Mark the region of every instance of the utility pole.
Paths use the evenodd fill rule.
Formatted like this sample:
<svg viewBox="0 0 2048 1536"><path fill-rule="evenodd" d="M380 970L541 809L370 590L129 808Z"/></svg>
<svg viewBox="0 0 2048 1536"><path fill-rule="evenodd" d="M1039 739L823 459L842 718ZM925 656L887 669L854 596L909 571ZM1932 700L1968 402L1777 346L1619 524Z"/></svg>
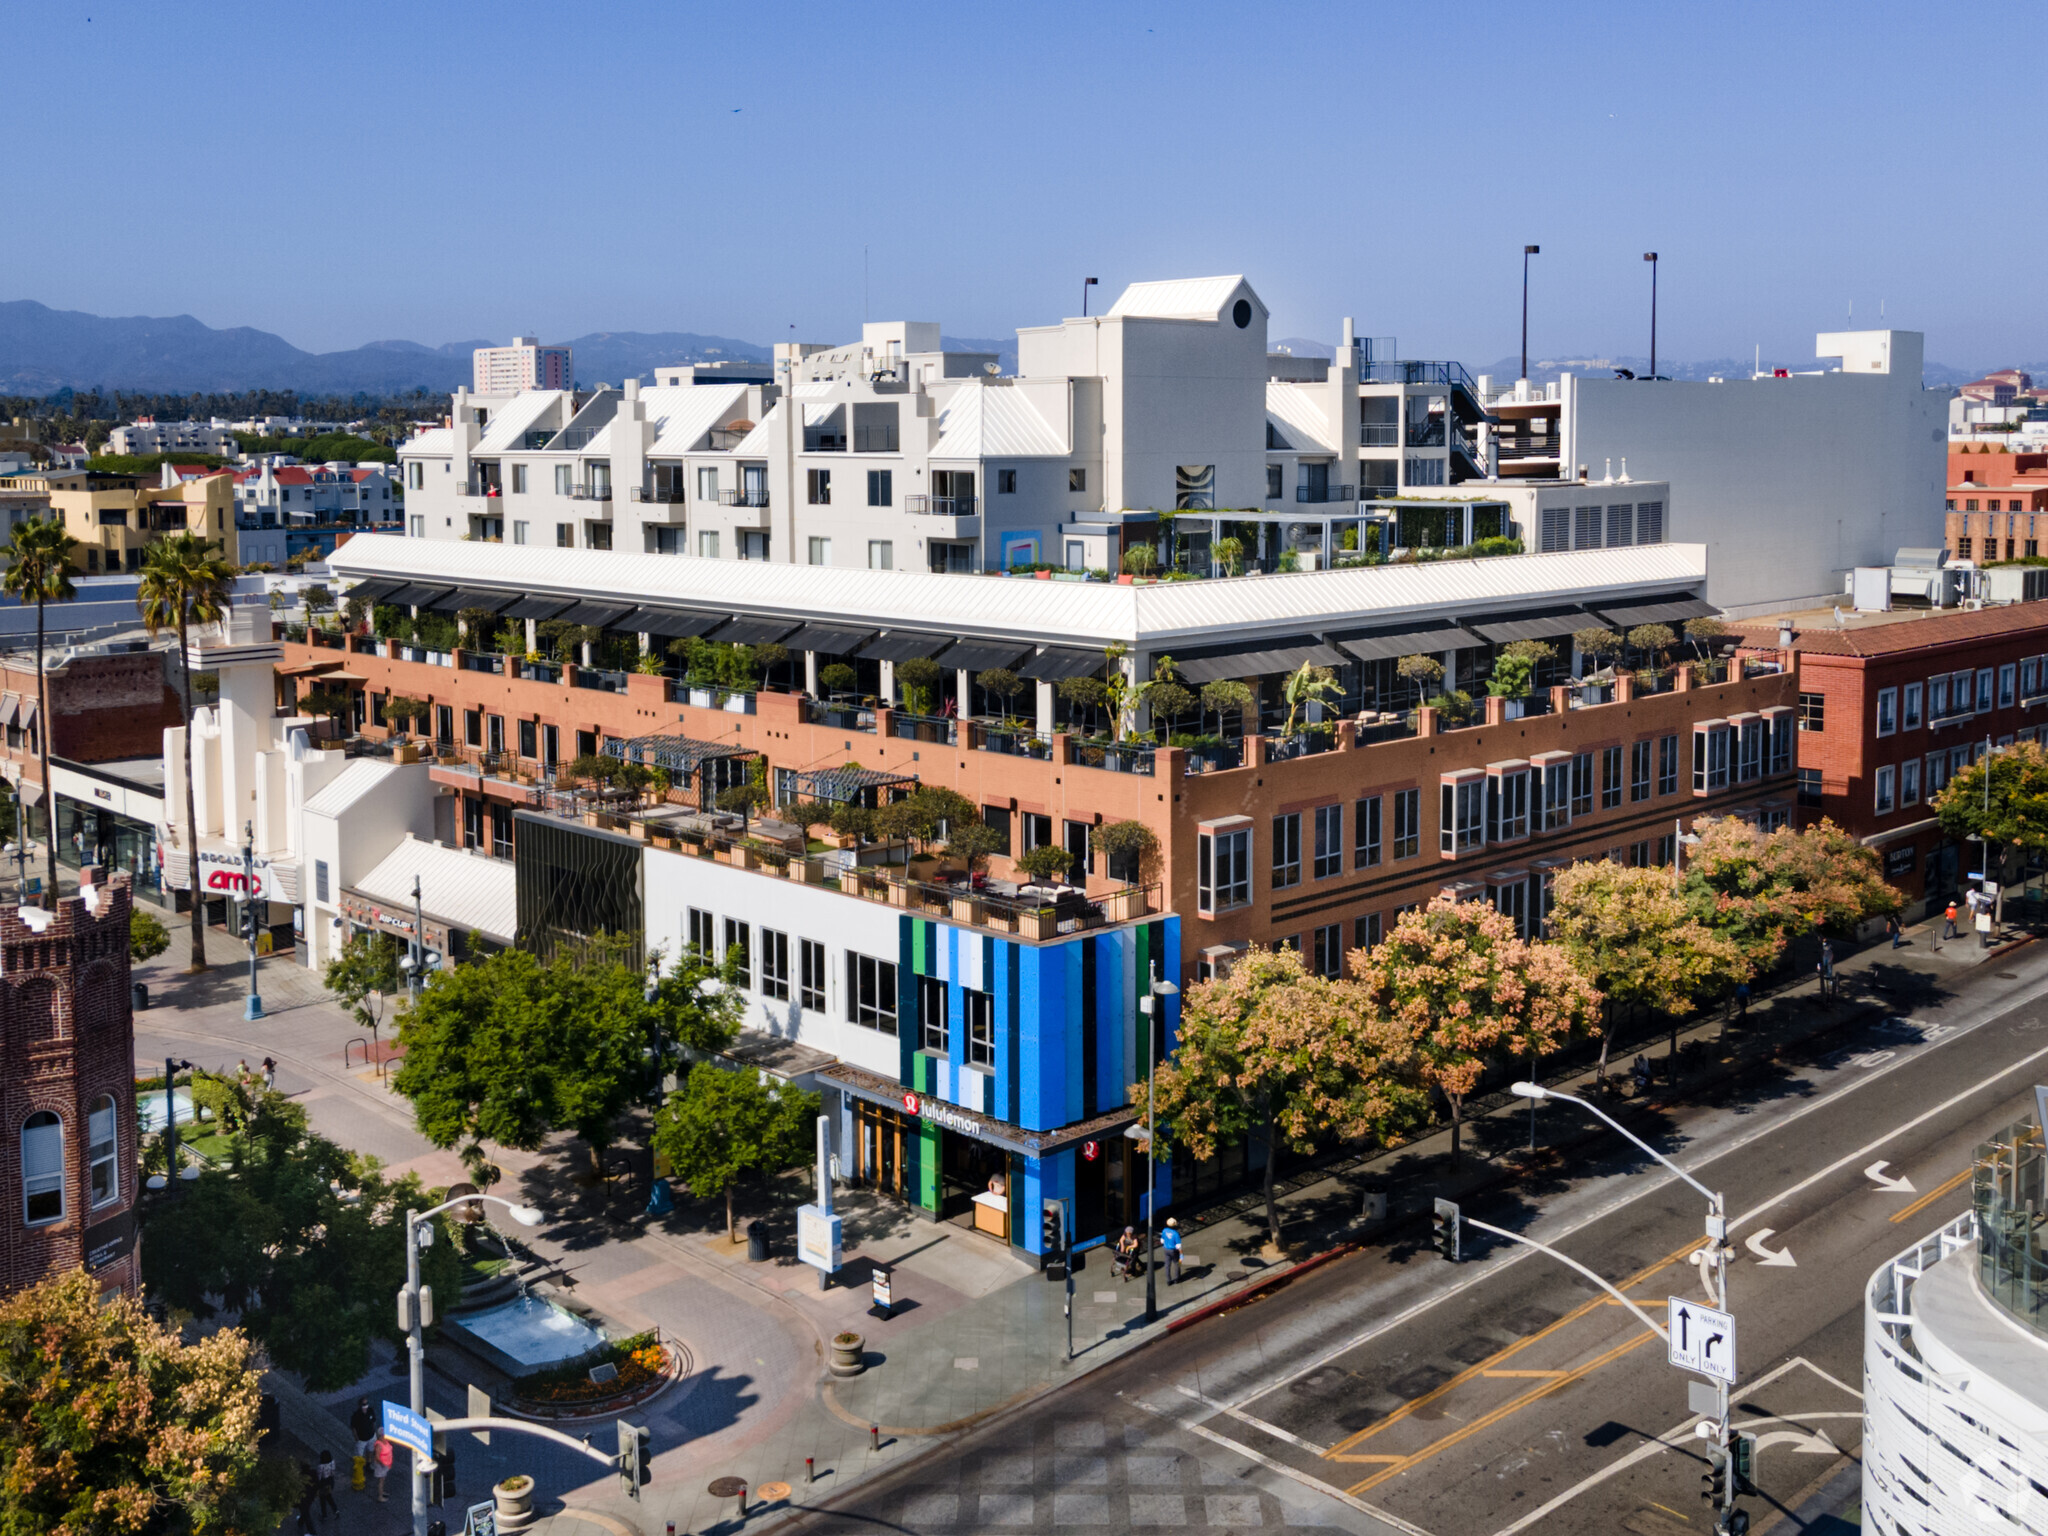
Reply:
<svg viewBox="0 0 2048 1536"><path fill-rule="evenodd" d="M253 867L253 822L245 822L243 903L246 933L249 955L249 982L245 1008L245 1020L253 1021L265 1018L258 980L257 914L258 890Z"/></svg>
<svg viewBox="0 0 2048 1536"><path fill-rule="evenodd" d="M423 914L420 879L416 874L413 884L414 925L410 947L410 956L412 963L409 969L408 988L412 1001L417 1002L423 983L422 973L425 965L426 947L424 941Z"/></svg>

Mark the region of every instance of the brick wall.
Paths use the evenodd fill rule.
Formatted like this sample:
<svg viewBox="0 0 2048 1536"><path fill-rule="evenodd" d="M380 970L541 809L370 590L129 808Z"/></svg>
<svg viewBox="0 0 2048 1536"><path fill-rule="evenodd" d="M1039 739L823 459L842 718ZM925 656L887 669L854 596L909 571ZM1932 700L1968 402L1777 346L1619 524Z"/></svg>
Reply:
<svg viewBox="0 0 2048 1536"><path fill-rule="evenodd" d="M87 763L161 755L163 730L182 723L182 702L167 680L163 653L151 651L75 658L69 665L46 676L48 706L54 724L50 755ZM37 681L33 664L10 659L0 665L0 688L30 700L36 699ZM0 754L25 763L35 759L26 734L12 748L0 743ZM29 770L31 778L40 779L39 767Z"/></svg>
<svg viewBox="0 0 2048 1536"><path fill-rule="evenodd" d="M129 996L128 927L131 895L128 876L89 871L107 892L95 917L78 897L62 899L44 932L32 931L13 906L0 908L0 1090L0 1185L8 1192L0 1211L0 1288L10 1291L87 1263L89 1246L110 1252L94 1269L103 1285L136 1288L139 1256L127 1239L138 1191L132 1019ZM27 1118L43 1110L62 1120L65 1157L63 1217L32 1228L25 1223L21 1133ZM91 1203L88 1133L89 1108L102 1096L112 1097L115 1111L117 1195L96 1209Z"/></svg>

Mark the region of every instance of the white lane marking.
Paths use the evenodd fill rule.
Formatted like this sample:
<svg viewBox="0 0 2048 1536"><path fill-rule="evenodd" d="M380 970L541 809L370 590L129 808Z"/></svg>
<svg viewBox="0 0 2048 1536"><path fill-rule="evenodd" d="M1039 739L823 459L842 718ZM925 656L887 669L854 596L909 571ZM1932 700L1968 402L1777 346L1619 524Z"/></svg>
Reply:
<svg viewBox="0 0 2048 1536"><path fill-rule="evenodd" d="M1468 1277L1353 1335L1303 1367L1282 1372L1271 1381L1236 1398L1233 1406L1243 1407L1299 1378L1306 1376L1386 1332L1402 1325L1531 1256L1534 1250L1518 1247ZM1919 1059L1930 1047L1845 1082L1702 1157L1694 1169L1703 1168L1793 1124L1805 1117ZM2048 1056L2047 1049L2019 1062L1948 1101L1731 1222L1730 1230L1880 1146L1882 1142L1931 1118L1997 1080ZM1629 1205L1678 1182L1677 1175L1661 1171L1621 1179L1623 1186L1640 1185L1610 1200L1546 1239L1555 1246ZM1972 1034L2022 1006L2039 1000L2035 992L2024 992L1998 1006L1970 1025L1937 1024L1927 1032L1928 1038L1952 1033L1957 1037Z"/></svg>
<svg viewBox="0 0 2048 1536"><path fill-rule="evenodd" d="M1915 1187L1908 1176L1891 1177L1884 1172L1891 1165L1885 1159L1871 1163L1864 1171L1865 1175L1877 1185L1883 1193L1915 1193Z"/></svg>
<svg viewBox="0 0 2048 1536"><path fill-rule="evenodd" d="M1133 1397L1134 1405L1168 1423L1211 1442L1384 1523L1405 1536L1432 1536L1427 1531L1355 1496L1208 1428L1199 1421L1180 1419Z"/></svg>
<svg viewBox="0 0 2048 1536"><path fill-rule="evenodd" d="M1808 1369L1836 1388L1861 1401L1863 1396L1860 1390L1849 1386L1821 1368L1802 1358L1799 1363L1805 1364Z"/></svg>
<svg viewBox="0 0 2048 1536"><path fill-rule="evenodd" d="M1499 1531L1495 1536L1512 1536L1541 1521L1579 1496L1641 1461L1681 1445L1693 1437L1693 1427L1703 1416L1694 1415L1660 1437L1646 1442L1624 1457L1586 1478ZM1739 1391L1738 1398L1760 1390L1805 1362L1795 1357Z"/></svg>
<svg viewBox="0 0 2048 1536"><path fill-rule="evenodd" d="M2048 1048L2044 1048L1992 1074L1910 1120L1880 1135L1861 1148L1837 1160L1809 1177L1769 1198L1729 1222L1730 1233L1779 1204L1883 1147L1887 1142L1941 1115L1990 1086L2048 1057ZM1874 1081L1894 1067L1889 1067L1861 1079L1854 1086Z"/></svg>
<svg viewBox="0 0 2048 1536"><path fill-rule="evenodd" d="M1766 1448L1779 1444L1789 1444L1795 1452L1806 1454L1837 1454L1838 1448L1823 1430L1783 1430L1768 1432L1755 1438L1754 1452L1759 1456Z"/></svg>
<svg viewBox="0 0 2048 1536"><path fill-rule="evenodd" d="M1176 1384L1176 1389L1180 1394L1230 1416L1265 1434L1292 1444L1319 1456L1324 1455L1328 1448L1303 1439L1280 1427L1243 1411L1205 1397L1199 1392L1182 1384Z"/></svg>
<svg viewBox="0 0 2048 1536"><path fill-rule="evenodd" d="M1796 1262L1788 1248L1782 1248L1774 1251L1766 1246L1766 1241L1776 1229L1764 1228L1752 1234L1746 1241L1746 1245L1752 1254L1759 1260L1762 1267L1779 1266L1796 1267Z"/></svg>

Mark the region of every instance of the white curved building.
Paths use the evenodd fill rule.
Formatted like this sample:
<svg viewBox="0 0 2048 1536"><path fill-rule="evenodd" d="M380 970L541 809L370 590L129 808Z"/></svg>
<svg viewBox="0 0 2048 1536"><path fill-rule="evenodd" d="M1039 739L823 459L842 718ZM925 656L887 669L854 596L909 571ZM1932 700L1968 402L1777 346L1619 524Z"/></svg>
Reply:
<svg viewBox="0 0 2048 1536"><path fill-rule="evenodd" d="M1975 1208L1879 1268L1866 1292L1863 1520L1872 1536L2048 1536L2048 1332L2048 1297L2036 1220L2043 1170L2041 1132L2028 1120L1978 1150Z"/></svg>

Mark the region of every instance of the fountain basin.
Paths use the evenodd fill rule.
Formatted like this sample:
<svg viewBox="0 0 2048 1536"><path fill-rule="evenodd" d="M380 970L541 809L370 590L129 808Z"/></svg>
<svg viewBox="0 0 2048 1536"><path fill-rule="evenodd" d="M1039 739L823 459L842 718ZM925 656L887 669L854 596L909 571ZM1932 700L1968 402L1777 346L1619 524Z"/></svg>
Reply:
<svg viewBox="0 0 2048 1536"><path fill-rule="evenodd" d="M466 1347L509 1376L517 1378L535 1370L572 1361L600 1350L608 1340L605 1330L544 1297L528 1293L505 1303L447 1319L442 1325Z"/></svg>

